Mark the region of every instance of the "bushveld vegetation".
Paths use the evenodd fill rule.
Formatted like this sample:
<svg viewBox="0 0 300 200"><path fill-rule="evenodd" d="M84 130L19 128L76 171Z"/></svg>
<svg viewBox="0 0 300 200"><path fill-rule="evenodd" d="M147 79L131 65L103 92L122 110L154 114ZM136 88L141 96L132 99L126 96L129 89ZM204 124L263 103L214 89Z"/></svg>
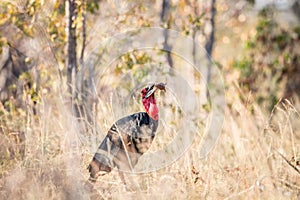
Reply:
<svg viewBox="0 0 300 200"><path fill-rule="evenodd" d="M284 24L276 18L275 8L267 7L258 12L254 11L251 1L239 1L221 0L214 3L216 13L202 1L113 1L55 0L47 2L36 0L4 1L0 2L0 51L2 55L0 74L0 134L0 199L207 199L300 199L300 104L299 100L300 64L300 24ZM124 186L117 171L100 177L94 186L87 182L89 176L87 166L106 132L118 117L142 110L139 89L134 89L137 83L153 81L172 81L176 74L182 75L199 101L207 96L203 86L203 79L208 80L211 88L218 77L201 74L179 56L162 51L136 50L124 53L111 62L109 67L101 65L101 61L107 59L106 51L98 47L113 35L133 29L134 28L159 27L175 29L184 37L192 38L209 51L211 41L213 45L212 57L214 64L222 73L225 91L224 120L221 133L211 151L206 157L199 157L199 150L211 111L210 101L202 103L196 119L183 113L183 104L190 104L175 93L185 93L185 88L158 93L157 100L161 115L158 133L149 151L151 153L163 148L172 141L184 118L189 117L197 128L196 135L191 145L180 158L163 168L147 173L125 174L128 186ZM76 63L69 61L68 36L73 35L77 42L75 46ZM68 30L66 2L75 2L75 11ZM176 48L178 44L168 42L168 36L162 35L166 48ZM89 63L94 57L98 58L92 67ZM73 64L75 68L69 71L67 66ZM156 80L157 73L165 80ZM143 167L143 159L136 167ZM195 49L188 47L192 56Z"/></svg>

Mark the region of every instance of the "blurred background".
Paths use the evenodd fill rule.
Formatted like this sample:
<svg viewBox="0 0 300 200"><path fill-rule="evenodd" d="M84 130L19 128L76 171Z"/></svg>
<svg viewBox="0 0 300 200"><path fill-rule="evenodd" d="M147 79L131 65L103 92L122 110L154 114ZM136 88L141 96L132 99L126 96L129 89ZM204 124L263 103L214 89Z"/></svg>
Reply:
<svg viewBox="0 0 300 200"><path fill-rule="evenodd" d="M134 198L185 199L300 199L300 102L300 0L162 0L136 1L107 0L2 0L0 4L0 144L0 196L4 199L130 199ZM158 100L163 118L157 137L149 152L155 152L172 141L183 119L189 118L199 132L191 147L173 164L157 171L139 175L127 175L131 188L125 191L117 172L102 177L92 189L83 186L88 176L86 168L99 143L113 122L121 116L143 109L140 103L139 91L144 83L155 81L169 81L171 89L175 74L183 76L197 98L201 109L199 113L183 115L184 105L191 103L175 94L184 94L185 88L178 87L166 94L159 94ZM208 88L213 87L220 77L215 76L215 69L221 70L225 88L224 122L222 132L210 154L204 159L199 158L199 147L208 124L214 125L209 116L212 110ZM150 51L141 49L122 53L121 47L107 45L115 35L133 30L132 38L139 34L138 28L158 27L175 30L181 35L194 41L193 45L185 45L174 40L167 30L160 35L146 36L145 41L158 41L158 50ZM177 55L171 53L179 46L190 55L196 67L200 68L201 73ZM111 55L118 55L111 60Z"/></svg>

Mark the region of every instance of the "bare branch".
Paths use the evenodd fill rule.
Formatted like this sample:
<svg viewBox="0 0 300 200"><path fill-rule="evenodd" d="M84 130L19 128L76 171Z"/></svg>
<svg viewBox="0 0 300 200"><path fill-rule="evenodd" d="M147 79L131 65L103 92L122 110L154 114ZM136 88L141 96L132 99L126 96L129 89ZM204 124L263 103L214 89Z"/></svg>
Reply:
<svg viewBox="0 0 300 200"><path fill-rule="evenodd" d="M275 149L276 152L290 165L294 170L300 174L300 170L294 165L282 154L277 150Z"/></svg>

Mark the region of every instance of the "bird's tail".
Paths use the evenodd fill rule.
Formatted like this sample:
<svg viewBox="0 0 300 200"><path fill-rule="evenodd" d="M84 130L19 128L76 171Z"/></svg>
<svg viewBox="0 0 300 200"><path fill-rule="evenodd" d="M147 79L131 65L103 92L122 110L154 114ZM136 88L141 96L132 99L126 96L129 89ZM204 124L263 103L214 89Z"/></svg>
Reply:
<svg viewBox="0 0 300 200"><path fill-rule="evenodd" d="M96 182L97 178L97 174L100 170L99 171L99 167L94 161L93 159L90 164L89 164L87 168L90 174L89 181L92 182Z"/></svg>
<svg viewBox="0 0 300 200"><path fill-rule="evenodd" d="M106 156L96 153L92 160L87 168L88 169L90 174L89 181L94 182L97 180L97 176L98 177L100 172L102 172L105 174L111 171L113 167L110 161Z"/></svg>

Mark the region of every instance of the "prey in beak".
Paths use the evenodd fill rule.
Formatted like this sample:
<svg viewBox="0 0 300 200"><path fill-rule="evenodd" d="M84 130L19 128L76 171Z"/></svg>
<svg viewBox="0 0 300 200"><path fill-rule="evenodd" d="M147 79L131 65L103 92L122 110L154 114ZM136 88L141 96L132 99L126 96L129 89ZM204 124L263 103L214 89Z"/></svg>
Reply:
<svg viewBox="0 0 300 200"><path fill-rule="evenodd" d="M145 98L148 98L158 89L165 91L166 91L165 87L166 83L156 83L158 84L154 84L150 85L146 95L145 94Z"/></svg>

